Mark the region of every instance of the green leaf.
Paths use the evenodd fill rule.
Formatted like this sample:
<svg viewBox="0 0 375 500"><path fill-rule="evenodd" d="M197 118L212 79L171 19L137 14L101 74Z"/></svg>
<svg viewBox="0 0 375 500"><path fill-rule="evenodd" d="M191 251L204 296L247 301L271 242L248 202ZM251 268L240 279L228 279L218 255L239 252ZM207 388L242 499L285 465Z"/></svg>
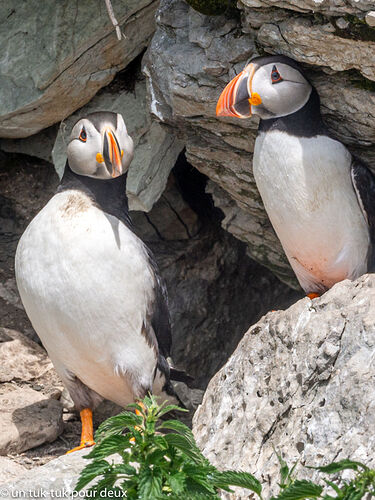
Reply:
<svg viewBox="0 0 375 500"><path fill-rule="evenodd" d="M271 499L272 500L300 500L312 498L317 498L322 494L323 488L318 485L306 480L297 480L280 492L278 496Z"/></svg>
<svg viewBox="0 0 375 500"><path fill-rule="evenodd" d="M109 435L122 434L124 429L139 426L144 422L141 416L138 416L130 412L123 412L118 415L111 417L101 424L95 434L96 441L99 441L105 437L108 437Z"/></svg>
<svg viewBox="0 0 375 500"><path fill-rule="evenodd" d="M213 481L217 487L221 488L231 486L236 486L248 489L254 492L259 496L261 496L262 486L260 482L251 474L246 472L228 470L230 471L219 472L219 471L212 473Z"/></svg>
<svg viewBox="0 0 375 500"><path fill-rule="evenodd" d="M162 477L160 469L156 467L153 468L149 467L142 467L139 473L139 492L140 498L145 499L153 499L157 497L162 494Z"/></svg>
<svg viewBox="0 0 375 500"><path fill-rule="evenodd" d="M99 460L88 464L81 472L76 487L75 485L75 490L78 491L82 490L86 485L99 476L104 474L106 472L111 470L111 465L105 460Z"/></svg>
<svg viewBox="0 0 375 500"><path fill-rule="evenodd" d="M185 488L186 484L185 479L185 474L182 472L175 472L174 474L170 474L167 479L167 481L170 486L173 493L177 495L181 493L182 493Z"/></svg>
<svg viewBox="0 0 375 500"><path fill-rule="evenodd" d="M164 407L163 407L158 411L157 416L159 418L167 413L171 412L172 411L188 412L188 410L175 405L168 405Z"/></svg>
<svg viewBox="0 0 375 500"><path fill-rule="evenodd" d="M119 464L114 464L113 467L113 472L119 475L123 475L123 474L131 476L135 476L137 474L137 470L132 466L128 464L121 463Z"/></svg>
<svg viewBox="0 0 375 500"><path fill-rule="evenodd" d="M202 464L206 462L206 460L200 451L198 447L193 444L184 436L178 434L174 434L165 434L164 438L168 445L176 448L180 450L184 454L196 463L202 463Z"/></svg>
<svg viewBox="0 0 375 500"><path fill-rule="evenodd" d="M118 452L122 452L130 447L129 439L121 435L111 435L105 438L98 444L93 447L91 452L87 456L87 458L104 458L108 456Z"/></svg>
<svg viewBox="0 0 375 500"><path fill-rule="evenodd" d="M345 459L338 462L333 462L330 464L325 466L313 467L311 466L307 468L318 470L325 473L329 474L333 474L347 469L356 470L359 468L366 470L369 468L360 462L352 461L348 459Z"/></svg>
<svg viewBox="0 0 375 500"><path fill-rule="evenodd" d="M275 449L274 448L277 457L280 464L280 475L281 487L284 487L289 476L289 468L286 462L281 455L282 454L277 453Z"/></svg>
<svg viewBox="0 0 375 500"><path fill-rule="evenodd" d="M190 428L188 427L183 423L177 420L168 420L157 426L158 430L163 429L168 429L173 430L183 435L193 442L195 443L195 440L192 432Z"/></svg>

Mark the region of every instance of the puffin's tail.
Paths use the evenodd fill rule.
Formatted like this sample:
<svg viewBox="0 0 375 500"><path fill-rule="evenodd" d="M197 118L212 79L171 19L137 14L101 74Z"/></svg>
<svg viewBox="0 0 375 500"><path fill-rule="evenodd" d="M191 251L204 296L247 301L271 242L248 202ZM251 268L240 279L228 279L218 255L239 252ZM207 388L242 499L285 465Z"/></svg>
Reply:
<svg viewBox="0 0 375 500"><path fill-rule="evenodd" d="M184 383L190 388L194 381L194 378L187 374L185 371L177 369L173 367L170 367L170 380L178 382L182 382Z"/></svg>
<svg viewBox="0 0 375 500"><path fill-rule="evenodd" d="M189 386L193 381L194 379L183 371L170 366L166 359L162 356L160 354L155 372L153 388L153 394L160 397L163 400L167 400L171 404L176 404L186 409L186 407L173 386L172 381L182 382Z"/></svg>

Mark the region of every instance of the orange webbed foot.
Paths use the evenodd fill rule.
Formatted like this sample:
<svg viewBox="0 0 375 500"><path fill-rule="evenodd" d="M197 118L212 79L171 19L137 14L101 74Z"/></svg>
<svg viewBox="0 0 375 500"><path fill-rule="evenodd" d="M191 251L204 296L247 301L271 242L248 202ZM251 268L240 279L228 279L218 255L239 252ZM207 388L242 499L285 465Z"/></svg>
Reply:
<svg viewBox="0 0 375 500"><path fill-rule="evenodd" d="M69 454L73 452L81 450L81 449L88 448L96 444L95 441L91 440L92 441L86 441L82 443L78 446L66 452L66 454Z"/></svg>
<svg viewBox="0 0 375 500"><path fill-rule="evenodd" d="M307 296L310 300L312 300L316 298L320 297L320 294L314 293L308 293Z"/></svg>

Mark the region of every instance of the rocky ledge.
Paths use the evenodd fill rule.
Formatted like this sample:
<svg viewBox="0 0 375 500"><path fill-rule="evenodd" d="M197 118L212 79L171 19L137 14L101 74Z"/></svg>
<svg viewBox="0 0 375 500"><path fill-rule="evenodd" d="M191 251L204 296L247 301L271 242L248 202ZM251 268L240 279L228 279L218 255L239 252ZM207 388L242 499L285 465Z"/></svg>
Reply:
<svg viewBox="0 0 375 500"><path fill-rule="evenodd" d="M265 495L276 492L279 479L279 465L275 450L290 464L299 461L299 477L314 475L302 465L319 465L346 458L362 461L370 466L375 467L375 275L365 275L355 282L345 281L338 284L320 298L313 301L307 298L302 299L285 311L270 312L250 328L225 366L213 377L193 420L195 437L204 454L219 468L241 469L251 472L263 482ZM237 493L230 498L242 499L248 498L248 494Z"/></svg>

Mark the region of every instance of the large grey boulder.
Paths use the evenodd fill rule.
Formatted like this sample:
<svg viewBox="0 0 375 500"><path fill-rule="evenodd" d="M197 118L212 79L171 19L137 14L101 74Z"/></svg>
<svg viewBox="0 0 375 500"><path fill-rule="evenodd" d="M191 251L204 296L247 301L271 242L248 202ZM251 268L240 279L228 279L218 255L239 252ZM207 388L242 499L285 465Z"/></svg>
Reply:
<svg viewBox="0 0 375 500"><path fill-rule="evenodd" d="M318 465L348 457L375 466L375 280L375 275L365 275L355 282L347 280L336 285L320 298L311 301L305 297L285 311L270 312L248 331L227 363L210 382L202 403L194 417L194 434L205 455L218 467L241 469L254 473L263 483L266 494L276 492L279 475L279 465L274 449L281 453L290 465L299 460L299 473L301 477L315 476L301 465ZM230 498L249 498L239 492Z"/></svg>
<svg viewBox="0 0 375 500"><path fill-rule="evenodd" d="M19 2L12 0L0 4L0 43L3 53L0 68L0 137L14 138L27 137L63 119L85 104L122 69L146 47L154 30L154 15L157 2L152 0L112 0L113 7L124 37L118 41L103 0L64 0L57 2L53 0Z"/></svg>
<svg viewBox="0 0 375 500"><path fill-rule="evenodd" d="M372 3L366 1L332 2L309 0L301 2L290 0L244 0L238 3L242 10L241 19L205 16L195 11L182 0L161 0L157 15L157 29L145 57L145 73L147 77L151 112L155 119L171 127L185 141L187 157L190 163L210 178L216 186L209 187L216 204L224 213L223 227L247 244L249 254L255 259L270 268L278 277L292 286L296 286L295 279L265 212L252 175L252 154L258 125L256 120L216 119L215 112L217 100L226 83L243 68L249 58L260 53L284 53L301 62L321 96L323 114L332 134L345 143L353 152L373 166L375 159L375 98L373 54L374 50L373 31L362 19Z"/></svg>
<svg viewBox="0 0 375 500"><path fill-rule="evenodd" d="M62 406L60 402L54 399L49 399L39 392L27 387L21 387L0 395L0 455L5 455L9 453L18 453L38 446L44 443L53 441L60 435L63 430L62 411Z"/></svg>

